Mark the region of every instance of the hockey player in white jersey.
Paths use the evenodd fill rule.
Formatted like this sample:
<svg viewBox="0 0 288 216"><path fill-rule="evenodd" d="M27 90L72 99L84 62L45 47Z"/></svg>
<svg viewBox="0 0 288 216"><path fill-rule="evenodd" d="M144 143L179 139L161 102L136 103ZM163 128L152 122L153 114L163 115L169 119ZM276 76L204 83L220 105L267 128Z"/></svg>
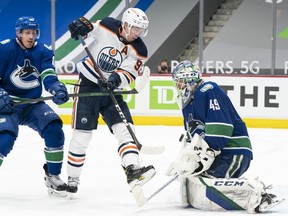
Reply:
<svg viewBox="0 0 288 216"><path fill-rule="evenodd" d="M93 23L83 17L81 17L70 24L69 29L72 38L77 40L79 35L88 39L92 39L92 43L89 47L98 67L102 72L106 79L106 81L101 80L99 74L94 70L92 60L88 56L76 65L79 72L79 79L75 91L77 93L107 91L107 89L112 90L116 88L123 88L134 82L139 73L142 69L147 59L147 49L144 43L140 37L147 35L149 22L145 13L141 10L137 8L129 8L124 13L121 21L110 17L106 17ZM92 131L97 129L99 115L101 114L105 122L118 141L118 153L122 160L122 165L127 176L127 181L131 188L136 184L142 185L155 175L155 170L152 165L146 166L142 166L139 161L139 151L125 125L120 117L109 95L100 97L85 97L75 98L74 103L72 128L74 128L68 154L68 184L67 191L73 194L77 192L81 173L86 157L86 150L92 139ZM134 132L133 120L128 107L121 94L114 97L116 97L120 107ZM97 140L93 140L93 144L109 145L109 143L101 143Z"/></svg>
<svg viewBox="0 0 288 216"><path fill-rule="evenodd" d="M216 83L202 80L200 68L189 61L183 61L174 69L172 75L175 86L179 93L179 97L185 124L186 134L182 140L183 144L179 156L170 166L167 171L167 175L177 175L180 182L180 190L183 205L205 210L246 210L250 213L260 213L268 210L283 201L273 194L265 191L272 188L270 185L266 185L258 179L247 179L241 177L247 170L253 157L251 144L246 126L238 114L228 96Z"/></svg>

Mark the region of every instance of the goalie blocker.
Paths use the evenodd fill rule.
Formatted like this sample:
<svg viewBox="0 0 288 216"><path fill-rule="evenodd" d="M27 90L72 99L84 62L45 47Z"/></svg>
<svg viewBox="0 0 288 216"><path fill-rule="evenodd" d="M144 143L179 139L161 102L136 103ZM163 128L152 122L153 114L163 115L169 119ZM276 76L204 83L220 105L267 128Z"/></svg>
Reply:
<svg viewBox="0 0 288 216"><path fill-rule="evenodd" d="M282 202L285 199L279 199L273 194L266 192L266 189L273 188L270 186L266 187L265 184L257 179L233 178L229 179L221 178L214 179L202 177L188 176L189 177L180 179L180 191L181 193L182 205L186 207L190 205L196 209L220 211L229 210L245 210L249 213L259 213L264 212L272 208Z"/></svg>

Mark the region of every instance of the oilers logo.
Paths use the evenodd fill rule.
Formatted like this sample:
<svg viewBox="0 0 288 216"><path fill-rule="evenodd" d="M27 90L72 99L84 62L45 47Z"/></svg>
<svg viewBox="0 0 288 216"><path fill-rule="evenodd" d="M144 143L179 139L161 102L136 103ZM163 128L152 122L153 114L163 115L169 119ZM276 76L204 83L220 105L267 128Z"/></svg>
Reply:
<svg viewBox="0 0 288 216"><path fill-rule="evenodd" d="M21 68L18 64L16 69L11 73L10 78L13 84L17 87L23 89L29 89L34 88L40 85L38 78L40 76L38 70L32 65L28 59L25 59L24 62L24 66L22 67Z"/></svg>
<svg viewBox="0 0 288 216"><path fill-rule="evenodd" d="M121 52L116 48L112 46L106 46L99 52L97 60L98 65L101 70L105 72L112 72L120 66L123 60L123 58Z"/></svg>

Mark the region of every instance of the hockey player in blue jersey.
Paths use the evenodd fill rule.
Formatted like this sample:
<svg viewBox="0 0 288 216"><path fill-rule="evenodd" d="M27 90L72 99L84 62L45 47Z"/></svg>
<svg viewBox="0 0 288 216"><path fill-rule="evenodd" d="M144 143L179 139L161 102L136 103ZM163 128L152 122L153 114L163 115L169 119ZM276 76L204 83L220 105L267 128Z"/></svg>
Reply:
<svg viewBox="0 0 288 216"><path fill-rule="evenodd" d="M189 61L183 61L173 70L172 77L179 96L179 103L183 114L186 133L183 139L183 144L179 156L170 166L167 171L167 175L178 175L181 183L181 194L183 205L187 206L189 204L196 208L207 210L240 210L245 209L251 213L266 211L282 201L273 194L267 193L265 184L257 179L248 179L240 178L247 170L253 157L251 145L246 125L238 114L226 93L214 82L203 80L200 69L198 66Z"/></svg>
<svg viewBox="0 0 288 216"><path fill-rule="evenodd" d="M90 50L99 68L107 79L104 83L94 69L91 59L87 57L76 65L79 72L79 77L78 84L75 89L77 93L106 91L107 89L112 90L119 87L124 88L133 83L146 62L148 53L146 46L140 37L147 34L149 21L145 13L141 10L137 8L129 8L123 13L122 22L111 17L106 17L91 24L86 18L82 17L74 21L69 26L69 30L72 38L78 39L78 34L92 41ZM87 148L92 139L92 132L97 129L98 122L98 118L102 115L111 132L114 134L118 142L118 153L122 160L123 167L127 176L127 182L132 189L135 184L142 185L155 175L155 170L152 165L146 166L142 166L139 159L139 151L109 95L101 97L79 97L74 100L73 118L72 127L74 128L68 154L68 163L67 167L68 175L68 184L67 191L72 194L77 192L80 179L81 172L85 162ZM134 131L134 127L132 117L129 108L121 95L115 95L116 99L132 130ZM98 139L94 141L98 144Z"/></svg>
<svg viewBox="0 0 288 216"><path fill-rule="evenodd" d="M40 35L39 25L33 17L23 16L18 19L16 23L16 38L1 41L0 46L0 166L13 147L18 135L19 125L24 125L29 127L38 132L45 142L45 147L44 151L46 162L43 167L45 171L45 183L48 188L49 194L54 194L62 196L66 196L66 184L60 179L59 175L61 172L63 157L64 134L62 130L62 122L58 115L45 103L43 102L14 106L13 101L26 100L33 98L39 98L42 94L42 87L53 95L52 101L59 105L65 103L68 99L66 86L58 80L53 63L54 52L45 45L37 41Z"/></svg>

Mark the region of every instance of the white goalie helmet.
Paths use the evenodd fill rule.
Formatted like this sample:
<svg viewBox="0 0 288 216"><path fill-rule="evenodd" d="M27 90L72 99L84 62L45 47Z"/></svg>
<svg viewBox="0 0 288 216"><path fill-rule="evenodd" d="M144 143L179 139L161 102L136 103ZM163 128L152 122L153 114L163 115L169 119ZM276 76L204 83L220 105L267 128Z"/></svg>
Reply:
<svg viewBox="0 0 288 216"><path fill-rule="evenodd" d="M148 19L146 15L141 9L137 8L129 8L123 13L122 20L122 27L124 31L124 24L128 22L128 26L129 32L125 32L128 36L130 33L130 31L133 26L143 29L141 36L144 37L147 35L148 31L149 20Z"/></svg>
<svg viewBox="0 0 288 216"><path fill-rule="evenodd" d="M195 90L196 85L200 82L202 81L202 73L198 65L192 63L192 62L186 60L181 62L180 62L172 72L172 75L173 81L178 93L178 99L181 99L181 107L178 100L178 105L183 109L190 101L193 97Z"/></svg>

